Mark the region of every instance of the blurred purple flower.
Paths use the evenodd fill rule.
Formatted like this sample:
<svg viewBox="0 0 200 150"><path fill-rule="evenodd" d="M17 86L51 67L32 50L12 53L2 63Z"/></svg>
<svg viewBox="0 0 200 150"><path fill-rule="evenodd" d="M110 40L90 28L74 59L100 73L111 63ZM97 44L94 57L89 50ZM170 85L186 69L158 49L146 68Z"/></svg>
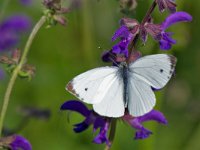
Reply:
<svg viewBox="0 0 200 150"><path fill-rule="evenodd" d="M31 26L31 22L29 17L22 15L16 15L8 18L1 23L0 24L0 51L4 51L13 48L19 42L21 34L25 33L30 30Z"/></svg>
<svg viewBox="0 0 200 150"><path fill-rule="evenodd" d="M20 3L26 6L30 6L31 5L33 1L31 0L20 0Z"/></svg>
<svg viewBox="0 0 200 150"><path fill-rule="evenodd" d="M4 77L4 73L2 69L0 67L0 79L1 81Z"/></svg>
<svg viewBox="0 0 200 150"><path fill-rule="evenodd" d="M8 148L12 150L20 150L18 149L23 150L32 150L32 147L28 140L23 137L19 135L11 135L13 136L4 137L0 139L0 145L6 148Z"/></svg>
<svg viewBox="0 0 200 150"><path fill-rule="evenodd" d="M93 110L89 110L84 104L78 101L73 100L69 100L71 101L68 101L63 104L62 105L60 109L63 110L67 110L74 111L79 113L85 117L85 120L80 123L74 125L74 131L77 133L79 133L85 130L91 125L93 125L93 129L94 133L98 128L100 128L100 132L99 133L95 138L93 141L94 142L98 144L100 144L106 142L108 144L109 144L108 137L107 139L107 134L108 126L109 126L104 119L104 118L96 114Z"/></svg>
<svg viewBox="0 0 200 150"><path fill-rule="evenodd" d="M167 124L167 121L162 113L158 111L154 110L152 110L152 111L142 116L138 117L136 117L136 118L129 115L126 115L122 117L122 119L132 126L134 128L137 130L135 134L135 139L144 139L149 137L152 133L151 131L145 128L144 127L142 124L143 122L150 121L155 121L162 124Z"/></svg>
<svg viewBox="0 0 200 150"><path fill-rule="evenodd" d="M176 44L176 40L172 39L172 37L173 33L169 32L166 32L165 30L172 25L181 22L187 22L192 21L192 16L189 14L185 12L177 12L168 16L165 20L161 25L150 23L146 23L144 26L144 30L146 31L146 35L142 35L142 37L146 37L148 32L155 40L159 41L160 47L160 49L164 50L168 50L171 49L172 45L175 44ZM142 40L145 42L145 39Z"/></svg>

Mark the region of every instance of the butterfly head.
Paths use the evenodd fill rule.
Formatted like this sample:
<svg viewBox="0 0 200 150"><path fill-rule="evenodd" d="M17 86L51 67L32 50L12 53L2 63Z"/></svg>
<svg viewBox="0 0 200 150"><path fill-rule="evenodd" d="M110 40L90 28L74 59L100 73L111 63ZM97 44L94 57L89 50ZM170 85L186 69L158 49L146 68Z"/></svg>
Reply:
<svg viewBox="0 0 200 150"><path fill-rule="evenodd" d="M119 67L122 68L127 68L128 66L126 62L121 62Z"/></svg>

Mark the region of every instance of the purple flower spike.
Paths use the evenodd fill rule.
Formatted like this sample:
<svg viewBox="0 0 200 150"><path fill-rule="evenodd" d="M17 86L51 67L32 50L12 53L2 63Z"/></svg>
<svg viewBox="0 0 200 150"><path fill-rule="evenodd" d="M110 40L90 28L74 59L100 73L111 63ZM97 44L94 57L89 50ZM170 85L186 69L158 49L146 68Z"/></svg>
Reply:
<svg viewBox="0 0 200 150"><path fill-rule="evenodd" d="M152 134L152 132L145 128L144 127L142 124L143 122L150 121L155 121L162 124L167 124L167 121L162 113L158 111L154 110L152 110L152 111L148 113L143 116L137 117L135 118L129 115L125 115L123 118L123 120L130 124L131 126L137 130L135 134L135 139L144 139L148 137Z"/></svg>
<svg viewBox="0 0 200 150"><path fill-rule="evenodd" d="M23 15L15 15L17 16L12 16L5 20L1 23L0 24L0 51L2 51L10 49L16 46L16 45L19 41L21 34L25 33L30 30L31 26L31 22L29 18Z"/></svg>
<svg viewBox="0 0 200 150"><path fill-rule="evenodd" d="M0 145L6 148L8 148L12 150L20 150L18 149L23 150L32 150L32 147L28 140L23 137L19 135L11 135L13 136L4 137L0 139Z"/></svg>
<svg viewBox="0 0 200 150"><path fill-rule="evenodd" d="M74 131L77 133L79 133L85 130L91 125L93 124L93 130L95 131L99 128L105 127L104 126L105 122L104 118L103 118L95 113L94 111L90 110L81 102L73 100L69 101L68 101L63 104L60 109L63 110L68 110L75 111L81 114L85 117L85 120L82 122L74 125Z"/></svg>

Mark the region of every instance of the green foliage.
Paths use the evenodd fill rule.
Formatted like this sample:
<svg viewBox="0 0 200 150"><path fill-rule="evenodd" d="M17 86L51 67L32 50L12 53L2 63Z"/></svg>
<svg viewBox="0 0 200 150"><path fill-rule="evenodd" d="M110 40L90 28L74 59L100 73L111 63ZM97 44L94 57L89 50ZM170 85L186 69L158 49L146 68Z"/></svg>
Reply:
<svg viewBox="0 0 200 150"><path fill-rule="evenodd" d="M6 127L12 127L19 121L19 117L16 113L17 106L26 105L49 108L52 112L52 116L50 120L43 122L35 119L30 122L20 134L22 134L29 139L33 146L33 150L85 150L92 149L101 150L105 147L102 145L96 145L92 143L93 136L91 127L82 134L77 134L72 131L72 125L81 121L82 117L72 113L70 123L67 123L67 114L59 112L59 108L62 103L69 99L74 99L73 96L65 91L65 84L76 75L82 72L95 67L110 64L103 64L100 59L102 51L99 46L106 50L112 48L111 37L115 30L119 27L118 22L122 15L119 10L119 6L117 1L112 1L102 0L98 2L93 0L83 0L83 6L79 9L75 10L67 15L69 23L66 27L58 26L48 29L43 28L34 41L30 51L28 62L35 65L37 69L36 74L30 83L22 79L18 79L11 97L11 101L6 119ZM160 126L155 123L150 123L146 124L154 133L149 139L140 141L133 140L134 130L121 122L117 127L116 137L112 150L122 150L120 149L130 150L199 150L200 148L199 140L200 136L200 110L200 82L199 78L200 74L200 48L199 43L200 23L199 19L200 8L200 1L194 0L189 1L177 1L178 5L178 10L184 10L193 15L194 19L193 23L184 24L168 29L174 32L178 43L169 53L174 53L178 60L176 75L165 90L159 91L157 95L158 107L164 113L168 120L169 126ZM7 15L17 12L25 12L33 18L33 20L38 20L40 15L42 14L40 0L38 3L28 9L20 6L15 2L10 5L7 11ZM158 53L168 53L158 50L158 44L150 40L145 47L139 46L144 54ZM144 5L145 1L138 0L138 8L135 10L134 17L141 19L145 14L148 5ZM0 81L0 99L2 100L3 96L9 76L9 74L4 81ZM164 21L156 9L154 14L156 22ZM23 42L21 43L20 48L24 48L25 37ZM24 71L20 75L24 76ZM184 86L175 86L180 84Z"/></svg>

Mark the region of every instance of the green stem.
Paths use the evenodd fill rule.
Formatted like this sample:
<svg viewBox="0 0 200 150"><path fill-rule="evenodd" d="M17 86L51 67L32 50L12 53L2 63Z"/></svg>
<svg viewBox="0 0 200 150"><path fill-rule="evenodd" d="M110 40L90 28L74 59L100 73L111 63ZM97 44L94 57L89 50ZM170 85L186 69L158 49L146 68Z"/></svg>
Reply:
<svg viewBox="0 0 200 150"><path fill-rule="evenodd" d="M109 136L110 146L106 145L105 150L110 150L112 144L114 140L115 134L117 123L117 119L112 119L111 122L111 126Z"/></svg>
<svg viewBox="0 0 200 150"><path fill-rule="evenodd" d="M141 26L142 26L146 23L153 12L157 4L155 0L154 0L152 4L148 10L142 21ZM126 62L130 62L131 54L133 54L134 50L135 52L135 47L137 42L139 38L139 34L138 33L132 41L130 45L130 47L129 56L127 60L129 60Z"/></svg>
<svg viewBox="0 0 200 150"><path fill-rule="evenodd" d="M26 44L21 58L19 63L15 69L14 70L12 74L6 90L5 95L3 100L3 104L0 116L0 137L1 137L3 126L4 121L7 110L7 109L9 102L11 93L17 77L19 72L23 66L26 61L27 55L29 51L31 45L37 33L42 26L45 22L46 21L46 17L44 16L42 16L40 20L37 23L33 29L30 35Z"/></svg>
<svg viewBox="0 0 200 150"><path fill-rule="evenodd" d="M11 0L4 0L2 4L2 6L0 12L0 22L3 17L5 13L5 11L10 1Z"/></svg>

